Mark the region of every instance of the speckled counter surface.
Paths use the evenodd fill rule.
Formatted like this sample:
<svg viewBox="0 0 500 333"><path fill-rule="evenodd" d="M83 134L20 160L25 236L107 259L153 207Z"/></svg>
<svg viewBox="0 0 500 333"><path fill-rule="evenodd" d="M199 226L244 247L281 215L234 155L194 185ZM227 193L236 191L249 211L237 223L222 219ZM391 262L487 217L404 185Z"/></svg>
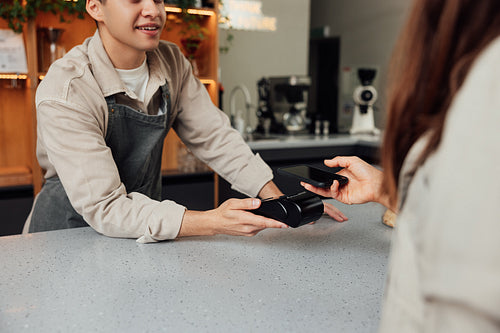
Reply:
<svg viewBox="0 0 500 333"><path fill-rule="evenodd" d="M392 230L380 223L384 208L376 204L350 206L338 205L351 220L340 224L326 217L316 223L295 229L266 230L251 238L227 236L196 237L154 244L139 244L129 239L113 239L98 234L90 228L82 228L0 238L0 332L242 332L374 332L378 324Z"/></svg>

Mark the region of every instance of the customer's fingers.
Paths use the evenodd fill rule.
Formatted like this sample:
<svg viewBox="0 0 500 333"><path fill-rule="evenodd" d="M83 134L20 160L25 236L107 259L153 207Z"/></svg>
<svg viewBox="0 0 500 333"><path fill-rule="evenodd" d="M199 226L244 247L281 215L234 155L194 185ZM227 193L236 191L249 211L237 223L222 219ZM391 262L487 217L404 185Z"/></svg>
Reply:
<svg viewBox="0 0 500 333"><path fill-rule="evenodd" d="M322 188L316 187L310 184L303 182L299 183L307 190L316 194L326 197L330 197L330 189L328 188Z"/></svg>
<svg viewBox="0 0 500 333"><path fill-rule="evenodd" d="M348 220L348 219L338 208L333 205L329 203L324 203L324 209L325 213L334 219L339 222L343 222Z"/></svg>

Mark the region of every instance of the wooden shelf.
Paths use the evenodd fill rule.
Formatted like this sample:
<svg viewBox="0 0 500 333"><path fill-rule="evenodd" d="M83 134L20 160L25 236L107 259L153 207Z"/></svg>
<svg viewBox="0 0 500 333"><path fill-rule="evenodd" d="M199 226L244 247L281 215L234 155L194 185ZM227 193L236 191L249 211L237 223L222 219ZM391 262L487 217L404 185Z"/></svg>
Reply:
<svg viewBox="0 0 500 333"><path fill-rule="evenodd" d="M28 79L28 75L26 74L20 74L2 73L4 74L0 74L0 79L11 80L24 80Z"/></svg>
<svg viewBox="0 0 500 333"><path fill-rule="evenodd" d="M189 14L204 16L216 16L216 13L214 9L208 8L191 8L187 10L188 15ZM167 13L181 13L182 9L178 7L172 6L165 6L165 9Z"/></svg>
<svg viewBox="0 0 500 333"><path fill-rule="evenodd" d="M202 83L205 84L209 85L218 83L213 79L201 78L199 78Z"/></svg>

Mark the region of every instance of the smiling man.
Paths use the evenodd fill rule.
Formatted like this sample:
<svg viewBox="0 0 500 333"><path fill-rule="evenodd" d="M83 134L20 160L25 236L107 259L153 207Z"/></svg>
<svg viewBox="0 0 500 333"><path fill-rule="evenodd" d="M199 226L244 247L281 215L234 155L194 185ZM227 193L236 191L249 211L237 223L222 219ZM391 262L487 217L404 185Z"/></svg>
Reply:
<svg viewBox="0 0 500 333"><path fill-rule="evenodd" d="M163 0L87 0L87 12L97 23L97 32L52 65L37 91L36 99L38 130L37 155L40 165L45 171L45 184L37 197L24 231L32 232L85 226L89 225L100 233L113 237L137 238L141 242L151 242L191 235L211 235L220 233L236 235L253 235L266 228L287 228L283 223L253 214L249 210L259 207L259 199L230 199L217 208L209 211L191 211L173 201L161 200L161 158L163 141L170 128L174 128L181 139L194 154L231 183L234 188L251 196L270 197L282 194L272 181L272 171L258 155L254 155L238 133L230 127L227 116L213 105L205 88L193 75L190 65L176 45L159 40L166 18Z"/></svg>

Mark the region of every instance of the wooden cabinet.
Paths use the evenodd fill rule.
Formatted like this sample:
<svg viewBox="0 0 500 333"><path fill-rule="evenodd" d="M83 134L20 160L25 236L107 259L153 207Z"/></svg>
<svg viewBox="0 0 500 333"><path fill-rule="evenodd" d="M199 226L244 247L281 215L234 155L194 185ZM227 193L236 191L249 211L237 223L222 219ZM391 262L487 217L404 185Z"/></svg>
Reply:
<svg viewBox="0 0 500 333"><path fill-rule="evenodd" d="M38 168L34 154L36 137L35 132L35 123L33 106L36 87L38 83L36 63L36 49L29 49L36 41L33 36L25 32L24 36L28 66L28 74L22 76L3 74L0 80L0 187L6 187L41 183L35 180L41 173ZM7 24L0 19L0 28L7 29ZM25 29L34 26L34 21L25 25Z"/></svg>
<svg viewBox="0 0 500 333"><path fill-rule="evenodd" d="M218 96L218 66L219 56L218 33L218 18L217 11L212 9L190 9L190 13L199 17L199 22L202 28L206 30L206 38L202 42L199 49L196 54L196 60L199 71L199 77L201 81L207 89L215 105L219 105ZM182 47L182 25L178 24L179 14L179 8L166 6L167 14L167 20L166 27L162 33L162 39L173 42ZM177 157L177 152L180 141L174 131L170 131L165 141L162 164L162 171L177 169L178 162ZM215 8L218 8L216 3Z"/></svg>
<svg viewBox="0 0 500 333"><path fill-rule="evenodd" d="M95 21L86 14L83 20L66 15L67 22L60 22L59 16L49 13L39 13L35 19L28 22L24 25L23 35L25 42L28 66L28 73L13 81L10 77L18 77L14 74L0 76L0 188L27 185L32 185L35 195L40 190L43 182L43 175L37 163L35 154L36 140L36 114L34 106L34 102L37 85L44 75L39 66L39 54L37 46L37 28L51 27L64 29L58 44L68 51L73 47L82 43L85 38L93 35L96 29ZM218 19L216 2L214 8L204 8L190 11L200 17L200 23L207 33L207 38L203 40L197 55L197 62L200 70L199 75L200 80L204 83L214 103L218 106L218 81L217 77L218 59ZM178 169L177 152L180 140L172 130L166 138L162 163L162 171ZM167 27L162 33L161 38L181 45L180 25L175 23L179 16L179 8L166 6L167 16ZM0 20L0 29L7 29L6 21Z"/></svg>

